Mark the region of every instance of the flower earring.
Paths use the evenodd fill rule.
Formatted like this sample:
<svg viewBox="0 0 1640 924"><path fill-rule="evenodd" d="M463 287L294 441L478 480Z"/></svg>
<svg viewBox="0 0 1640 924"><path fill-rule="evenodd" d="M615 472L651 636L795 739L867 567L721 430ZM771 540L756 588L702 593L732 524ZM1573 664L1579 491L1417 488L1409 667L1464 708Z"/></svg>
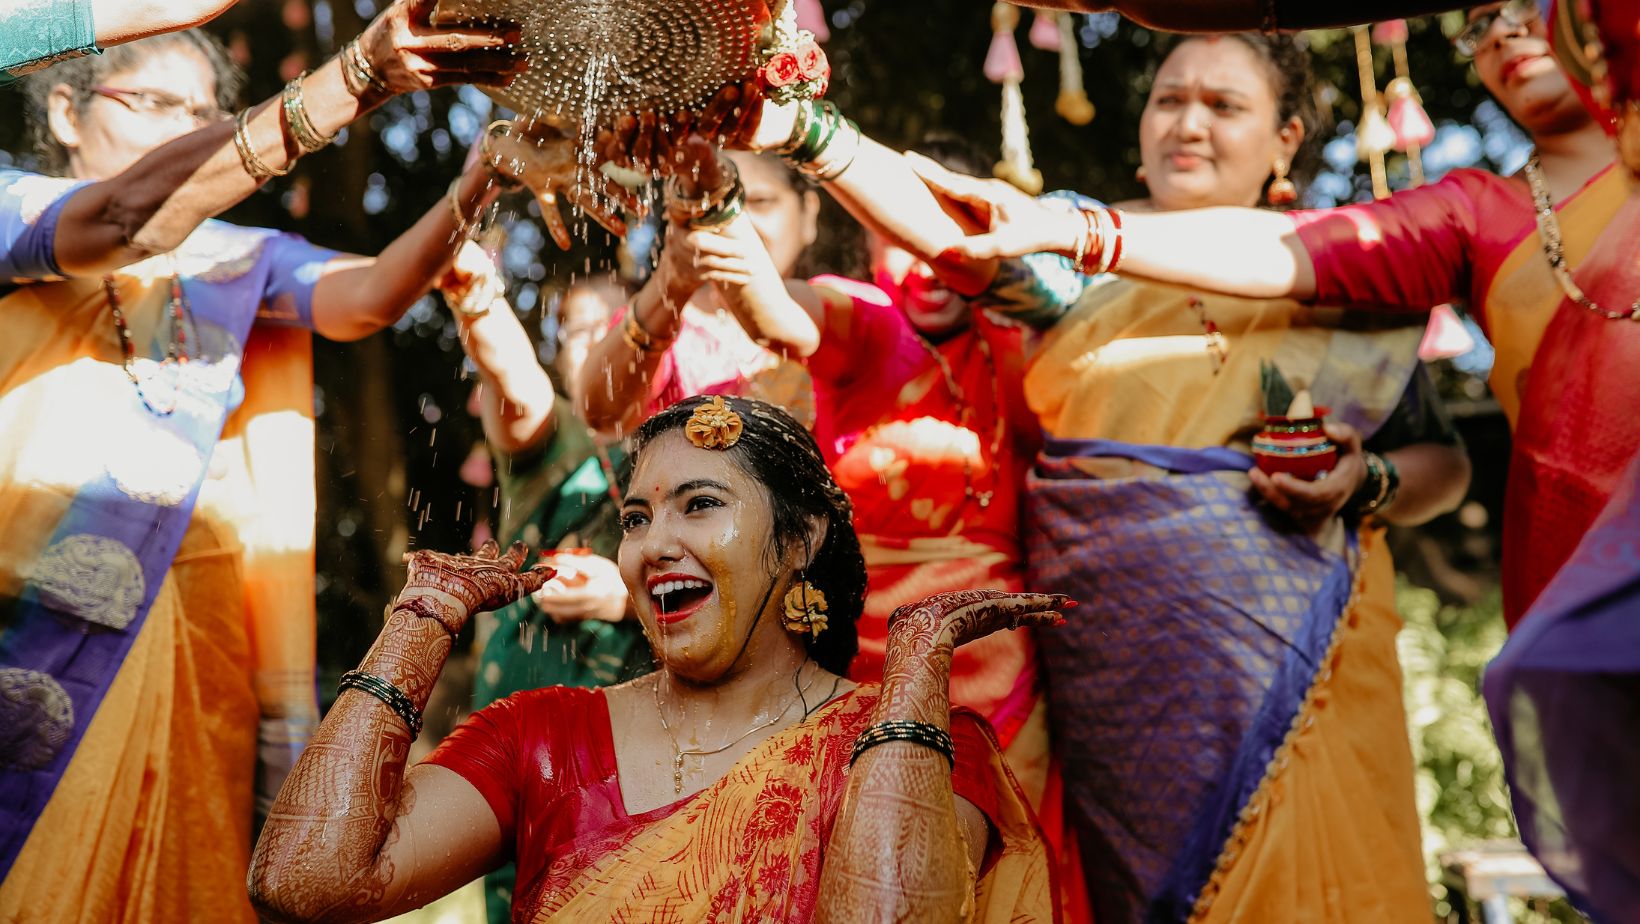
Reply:
<svg viewBox="0 0 1640 924"><path fill-rule="evenodd" d="M784 611L783 624L786 630L795 634L807 634L815 638L827 628L827 602L823 592L806 580L801 580L789 589L784 598Z"/></svg>
<svg viewBox="0 0 1640 924"><path fill-rule="evenodd" d="M1295 185L1288 177L1290 166L1287 160L1282 157L1277 157L1274 162L1273 169L1274 178L1267 189L1266 197L1270 206L1279 207L1290 204L1297 199L1297 193Z"/></svg>

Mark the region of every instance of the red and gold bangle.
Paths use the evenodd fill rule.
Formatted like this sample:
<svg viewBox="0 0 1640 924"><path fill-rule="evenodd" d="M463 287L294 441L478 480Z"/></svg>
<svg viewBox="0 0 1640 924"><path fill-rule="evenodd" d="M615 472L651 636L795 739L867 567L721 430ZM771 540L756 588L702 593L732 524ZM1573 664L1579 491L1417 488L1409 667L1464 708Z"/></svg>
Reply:
<svg viewBox="0 0 1640 924"><path fill-rule="evenodd" d="M1103 251L1103 239L1099 230L1098 217L1095 209L1078 209L1085 224L1085 229L1079 242L1076 254L1076 270L1087 275L1094 275L1099 272L1097 262Z"/></svg>
<svg viewBox="0 0 1640 924"><path fill-rule="evenodd" d="M1112 273L1118 272L1122 261L1125 233L1122 226L1122 213L1117 209L1111 208L1106 210L1109 215L1114 231L1110 244L1111 256L1108 271Z"/></svg>

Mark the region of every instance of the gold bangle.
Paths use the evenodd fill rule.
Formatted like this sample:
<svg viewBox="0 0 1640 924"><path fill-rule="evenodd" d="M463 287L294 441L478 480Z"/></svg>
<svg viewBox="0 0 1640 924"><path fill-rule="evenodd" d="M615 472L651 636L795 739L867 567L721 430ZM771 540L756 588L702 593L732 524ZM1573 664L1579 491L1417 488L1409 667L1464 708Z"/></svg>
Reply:
<svg viewBox="0 0 1640 924"><path fill-rule="evenodd" d="M465 232L467 228L478 221L482 211L471 216L464 215L460 205L459 189L463 174L458 174L451 182L447 188L446 198L454 221L459 232Z"/></svg>
<svg viewBox="0 0 1640 924"><path fill-rule="evenodd" d="M249 108L240 110L236 117L236 126L234 134L234 143L241 160L242 167L251 178L259 182L270 177L287 175L294 168L294 161L281 170L277 170L269 166L258 156L250 139L248 130Z"/></svg>
<svg viewBox="0 0 1640 924"><path fill-rule="evenodd" d="M342 73L349 92L356 98L361 98L369 92L386 93L388 89L365 57L358 39L354 38L344 46L339 56Z"/></svg>
<svg viewBox="0 0 1640 924"><path fill-rule="evenodd" d="M622 335L624 342L636 352L647 354L664 353L670 346L672 341L659 339L645 330L637 318L636 306L629 306L622 325Z"/></svg>
<svg viewBox="0 0 1640 924"><path fill-rule="evenodd" d="M320 134L313 124L306 111L301 81L305 78L306 73L286 83L282 96L282 102L287 124L292 138L303 153L313 153L326 147L333 141L334 136L327 137Z"/></svg>

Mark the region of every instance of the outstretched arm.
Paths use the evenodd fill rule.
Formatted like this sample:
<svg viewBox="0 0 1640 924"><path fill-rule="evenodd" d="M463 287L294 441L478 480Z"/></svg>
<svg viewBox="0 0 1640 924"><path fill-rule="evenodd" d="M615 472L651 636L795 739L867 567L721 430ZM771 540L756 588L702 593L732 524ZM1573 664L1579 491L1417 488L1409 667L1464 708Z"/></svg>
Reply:
<svg viewBox="0 0 1640 924"><path fill-rule="evenodd" d="M919 744L896 741L869 748L857 757L829 845L821 880L817 920L824 922L940 922L957 920L973 900L976 871L986 845L987 827L978 809L953 795L950 764L945 755ZM949 673L954 647L1004 628L1057 624L1068 599L1054 595L968 591L940 594L896 611L890 619L882 692L867 729L887 721L910 721L950 730Z"/></svg>
<svg viewBox="0 0 1640 924"><path fill-rule="evenodd" d="M517 455L544 444L555 428L557 398L552 382L538 360L534 345L503 293L500 272L484 249L475 242L466 242L441 286L458 322L462 347L476 366L481 385L482 423L487 442L502 454Z"/></svg>
<svg viewBox="0 0 1640 924"><path fill-rule="evenodd" d="M145 258L174 250L200 223L241 201L263 182L249 175L234 141L235 124L230 121L205 127L155 149L119 175L76 190L61 213L54 242L57 265L69 276L99 276ZM367 89L357 98L349 91L339 58L332 58L301 81L304 105L315 132L328 138L392 94L459 82L505 83L522 60L506 50L512 27L487 26L437 29L427 22L435 0L399 0L368 26L360 38L360 47L386 89ZM301 153L285 129L281 101L275 97L250 110L246 134L250 147L270 170L285 170Z"/></svg>
<svg viewBox="0 0 1640 924"><path fill-rule="evenodd" d="M419 906L462 885L498 863L503 852L499 825L485 798L455 772L427 764L405 774L405 764L414 736L397 713L373 695L351 688L343 691L283 786L255 848L248 880L251 898L260 914L273 920L343 922L377 920ZM456 635L472 612L494 610L540 588L553 572L543 566L519 573L527 551L517 544L503 557L492 541L472 557L420 551L409 556L409 580L359 671L385 681L408 697L419 716Z"/></svg>
<svg viewBox="0 0 1640 924"><path fill-rule="evenodd" d="M107 47L164 33L178 31L203 25L234 5L237 0L92 0L92 6L97 44Z"/></svg>
<svg viewBox="0 0 1640 924"><path fill-rule="evenodd" d="M1236 296L1259 298L1311 298L1316 292L1315 267L1290 218L1281 213L1251 208L1218 207L1155 213L1124 212L1121 273ZM937 196L971 212L985 232L969 236L946 251L947 259L972 263L1049 251L1071 259L1109 242L1089 239L1089 225L1079 211L1037 201L1002 181L963 176L918 155L908 155L917 174Z"/></svg>
<svg viewBox="0 0 1640 924"><path fill-rule="evenodd" d="M620 321L591 349L581 371L582 415L588 426L597 431L625 435L643 419L662 360L681 325L682 310L701 284L691 259L681 255L680 229L670 227L658 267L631 301Z"/></svg>

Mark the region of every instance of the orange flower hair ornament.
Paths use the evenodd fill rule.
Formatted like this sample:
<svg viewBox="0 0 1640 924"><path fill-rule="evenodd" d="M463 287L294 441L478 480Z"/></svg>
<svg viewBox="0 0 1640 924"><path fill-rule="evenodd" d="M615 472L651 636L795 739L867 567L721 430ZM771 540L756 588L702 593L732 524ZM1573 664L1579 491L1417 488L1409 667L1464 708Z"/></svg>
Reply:
<svg viewBox="0 0 1640 924"><path fill-rule="evenodd" d="M737 443L743 430L743 421L738 413L726 405L722 396L713 396L710 400L697 406L685 427L685 435L698 448L727 450Z"/></svg>

